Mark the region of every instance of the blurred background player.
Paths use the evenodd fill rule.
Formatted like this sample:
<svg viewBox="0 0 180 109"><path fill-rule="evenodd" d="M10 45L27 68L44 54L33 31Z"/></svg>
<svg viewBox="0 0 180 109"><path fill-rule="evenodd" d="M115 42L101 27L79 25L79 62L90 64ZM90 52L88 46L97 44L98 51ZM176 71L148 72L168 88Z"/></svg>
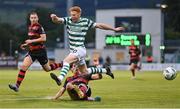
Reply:
<svg viewBox="0 0 180 109"><path fill-rule="evenodd" d="M95 80L102 79L102 75L100 74L95 74L81 73L75 64L74 63L74 67L71 68L72 73L73 71L73 76L67 77L65 82L63 86L58 92L58 93L51 99L56 100L62 96L66 90L67 90L67 91L69 95L72 100L82 100L95 101L99 101L101 100L100 97L98 97L92 98L91 95L91 89L88 84L89 80Z"/></svg>
<svg viewBox="0 0 180 109"><path fill-rule="evenodd" d="M136 75L135 77L135 71L136 69L139 70L141 69L141 65L140 61L141 57L140 58L141 53L140 49L134 44L134 40L131 40L131 46L129 46L129 52L130 58L130 62L129 66L130 64L130 69L132 73L132 79L135 79Z"/></svg>
<svg viewBox="0 0 180 109"><path fill-rule="evenodd" d="M80 66L78 66L81 72L96 73L106 73L113 76L111 77L114 78L113 75L109 69L103 68L97 68L93 67L89 69L88 70L85 62L86 50L84 43L85 41L85 37L89 29L93 28L97 28L105 30L117 31L121 31L125 29L122 27L120 27L114 28L106 24L102 23L95 23L91 20L86 18L82 18L81 15L81 8L77 6L74 6L69 9L70 15L70 17L66 17L60 18L62 17L58 17L54 14L51 14L51 18L54 23L63 23L67 28L67 32L69 36L70 53L65 58L63 61L63 66L61 70L60 75L57 77L55 74L51 73L52 80L53 78L59 86L60 84L61 86L61 81L64 79L68 72L70 68L70 64L75 62Z"/></svg>
<svg viewBox="0 0 180 109"><path fill-rule="evenodd" d="M39 19L37 13L35 12L31 12L29 15L30 24L28 28L28 33L29 39L25 41L25 43L21 45L21 49L26 50L24 49L28 49L28 53L25 57L22 65L18 74L17 81L16 79L16 84L10 85L12 84L9 84L9 88L17 92L18 92L20 86L25 76L26 72L28 69L32 64L35 60L38 60L41 65L46 72L57 69L57 68L62 67L62 64L60 63L53 63L49 65L47 55L46 48L44 44L44 43L46 40L46 36L45 32L43 28L38 22Z"/></svg>
<svg viewBox="0 0 180 109"><path fill-rule="evenodd" d="M100 63L98 58L94 58L93 61L93 67L101 68L102 66Z"/></svg>

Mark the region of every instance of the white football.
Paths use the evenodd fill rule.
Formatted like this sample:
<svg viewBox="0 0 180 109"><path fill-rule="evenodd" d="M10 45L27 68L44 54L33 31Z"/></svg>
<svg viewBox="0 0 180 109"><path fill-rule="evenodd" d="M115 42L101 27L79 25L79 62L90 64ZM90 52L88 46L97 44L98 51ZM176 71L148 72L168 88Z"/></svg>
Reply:
<svg viewBox="0 0 180 109"><path fill-rule="evenodd" d="M175 79L177 75L177 71L172 67L167 67L163 72L164 78L167 80L171 80Z"/></svg>

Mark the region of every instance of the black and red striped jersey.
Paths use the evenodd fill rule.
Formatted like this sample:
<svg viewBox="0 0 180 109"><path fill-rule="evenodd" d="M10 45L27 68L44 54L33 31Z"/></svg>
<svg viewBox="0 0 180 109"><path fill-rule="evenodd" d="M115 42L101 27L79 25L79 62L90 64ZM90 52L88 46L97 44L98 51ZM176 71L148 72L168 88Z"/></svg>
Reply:
<svg viewBox="0 0 180 109"><path fill-rule="evenodd" d="M42 34L45 34L45 32L43 28L39 23L37 23L30 25L28 28L28 35L29 39L36 39L40 38L41 33ZM37 43L33 43L29 44L29 47L31 51L36 50L42 49L45 48L44 43L45 42L35 42Z"/></svg>
<svg viewBox="0 0 180 109"><path fill-rule="evenodd" d="M87 85L90 79L91 81L92 79L90 74L74 74L73 76L67 77L63 86L65 89L68 82L75 83L83 83Z"/></svg>
<svg viewBox="0 0 180 109"><path fill-rule="evenodd" d="M129 48L130 60L134 60L135 59L139 60L141 52L139 48L137 47L138 46L133 45L129 46Z"/></svg>

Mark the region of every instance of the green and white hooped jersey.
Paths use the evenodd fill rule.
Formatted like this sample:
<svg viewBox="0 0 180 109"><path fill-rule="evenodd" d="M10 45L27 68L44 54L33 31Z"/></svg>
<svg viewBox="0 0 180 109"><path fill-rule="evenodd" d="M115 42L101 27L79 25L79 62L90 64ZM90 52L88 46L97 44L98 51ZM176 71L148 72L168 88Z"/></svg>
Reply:
<svg viewBox="0 0 180 109"><path fill-rule="evenodd" d="M71 17L65 17L61 19L63 19L63 23L66 25L68 36L69 34L69 38L70 50L73 50L77 48L78 47L85 47L84 43L85 41L85 37L89 29L95 27L96 23L95 24L92 20L85 18L80 18L79 21L74 23L73 21L72 23Z"/></svg>

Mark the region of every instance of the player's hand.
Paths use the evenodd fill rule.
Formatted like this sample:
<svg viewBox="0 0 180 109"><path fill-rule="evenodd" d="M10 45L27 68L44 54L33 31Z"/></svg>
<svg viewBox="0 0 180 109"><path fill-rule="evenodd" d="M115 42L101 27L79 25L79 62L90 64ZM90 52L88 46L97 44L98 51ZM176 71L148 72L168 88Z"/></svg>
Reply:
<svg viewBox="0 0 180 109"><path fill-rule="evenodd" d="M53 21L56 20L57 20L57 16L55 14L51 14L50 16Z"/></svg>
<svg viewBox="0 0 180 109"><path fill-rule="evenodd" d="M120 31L124 31L126 29L123 27L118 27L113 30L117 32Z"/></svg>
<svg viewBox="0 0 180 109"><path fill-rule="evenodd" d="M24 43L26 44L21 44L20 48L23 50L27 50L28 48L28 44Z"/></svg>
<svg viewBox="0 0 180 109"><path fill-rule="evenodd" d="M56 14L51 14L50 17L52 18L57 17Z"/></svg>
<svg viewBox="0 0 180 109"><path fill-rule="evenodd" d="M26 44L30 44L34 41L28 39L28 40L25 41Z"/></svg>
<svg viewBox="0 0 180 109"><path fill-rule="evenodd" d="M52 97L51 100L56 101L58 99L56 97Z"/></svg>

